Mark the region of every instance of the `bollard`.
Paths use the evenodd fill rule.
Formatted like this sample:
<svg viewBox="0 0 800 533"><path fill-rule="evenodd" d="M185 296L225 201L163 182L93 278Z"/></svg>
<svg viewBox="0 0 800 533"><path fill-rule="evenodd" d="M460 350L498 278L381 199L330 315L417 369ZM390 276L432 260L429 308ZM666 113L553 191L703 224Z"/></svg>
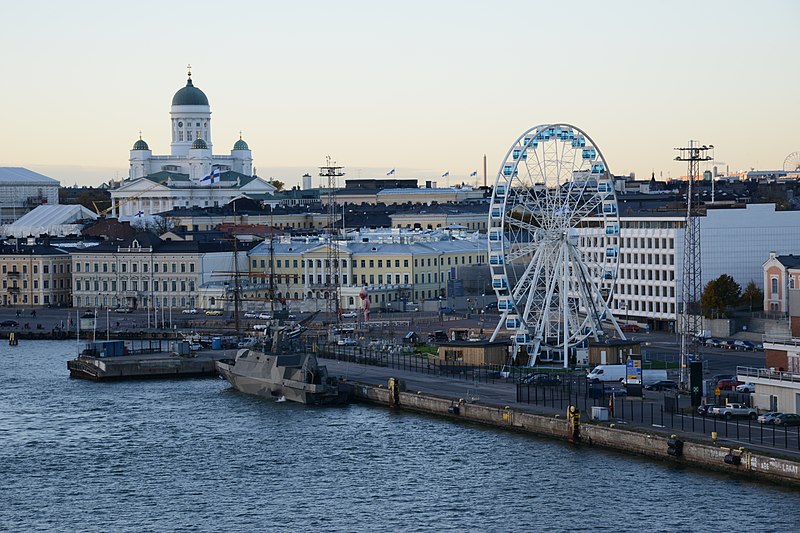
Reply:
<svg viewBox="0 0 800 533"><path fill-rule="evenodd" d="M718 435L716 431L712 431L711 434L712 442L715 443L716 443Z"/></svg>

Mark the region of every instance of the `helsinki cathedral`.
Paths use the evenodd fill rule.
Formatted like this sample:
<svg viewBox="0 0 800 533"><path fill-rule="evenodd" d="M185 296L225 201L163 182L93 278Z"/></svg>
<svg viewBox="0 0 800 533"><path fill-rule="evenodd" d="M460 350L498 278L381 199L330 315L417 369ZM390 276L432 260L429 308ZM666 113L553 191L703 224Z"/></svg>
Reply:
<svg viewBox="0 0 800 533"><path fill-rule="evenodd" d="M203 91L195 87L189 70L186 85L178 90L172 98L170 114L171 142L171 155L154 155L147 144L141 137L135 142L131 151L129 177L111 192L113 215L123 220L156 214L180 208L224 206L234 199L243 197L264 201L272 197L275 189L269 182L254 175L252 154L246 142L240 138L235 141L229 155L212 154L211 111L208 99Z"/></svg>

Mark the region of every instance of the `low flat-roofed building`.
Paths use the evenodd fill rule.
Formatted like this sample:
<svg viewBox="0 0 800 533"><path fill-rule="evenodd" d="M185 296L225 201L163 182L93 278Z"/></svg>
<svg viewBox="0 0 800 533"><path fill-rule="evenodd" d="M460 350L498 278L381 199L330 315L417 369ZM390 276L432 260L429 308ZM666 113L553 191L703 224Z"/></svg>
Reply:
<svg viewBox="0 0 800 533"><path fill-rule="evenodd" d="M438 354L439 361L445 364L484 365L503 365L508 362L510 341L506 340L491 341L485 340L464 340L462 341L444 341L439 345Z"/></svg>

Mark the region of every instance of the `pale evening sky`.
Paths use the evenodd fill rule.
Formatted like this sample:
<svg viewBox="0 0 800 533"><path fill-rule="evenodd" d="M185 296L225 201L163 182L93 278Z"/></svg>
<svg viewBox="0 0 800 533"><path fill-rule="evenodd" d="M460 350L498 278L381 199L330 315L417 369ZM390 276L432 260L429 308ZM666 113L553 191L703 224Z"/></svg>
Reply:
<svg viewBox="0 0 800 533"><path fill-rule="evenodd" d="M214 153L228 153L241 130L252 151L258 174L296 185L304 172L315 173L328 154L345 167L348 177L383 177L393 167L399 177L436 179L449 170L452 183L475 180L467 177L488 155L490 183L509 145L530 125L564 121L584 129L601 148L614 174L680 176L686 166L673 162L673 148L693 139L716 145L715 158L733 169L780 169L787 154L800 150L800 75L796 26L800 9L798 1L603 1L414 1L390 2L341 0L289 2L240 0L235 2L91 1L60 2L31 0L4 4L0 60L2 115L0 166L24 166L70 184L96 185L110 178L127 176L129 150L141 131L154 154L169 154L169 109L172 96L186 81L186 64L191 62L194 84L205 92L211 104Z"/></svg>

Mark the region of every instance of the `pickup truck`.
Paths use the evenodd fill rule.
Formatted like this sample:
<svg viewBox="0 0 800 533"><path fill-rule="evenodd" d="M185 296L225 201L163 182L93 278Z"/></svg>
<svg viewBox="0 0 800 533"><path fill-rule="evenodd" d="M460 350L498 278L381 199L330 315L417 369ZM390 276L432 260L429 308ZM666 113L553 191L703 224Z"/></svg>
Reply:
<svg viewBox="0 0 800 533"><path fill-rule="evenodd" d="M714 407L711 411L712 416L723 417L726 419L730 419L734 417L748 417L754 420L757 418L757 413L756 409L750 408L743 404L734 403L723 406Z"/></svg>

